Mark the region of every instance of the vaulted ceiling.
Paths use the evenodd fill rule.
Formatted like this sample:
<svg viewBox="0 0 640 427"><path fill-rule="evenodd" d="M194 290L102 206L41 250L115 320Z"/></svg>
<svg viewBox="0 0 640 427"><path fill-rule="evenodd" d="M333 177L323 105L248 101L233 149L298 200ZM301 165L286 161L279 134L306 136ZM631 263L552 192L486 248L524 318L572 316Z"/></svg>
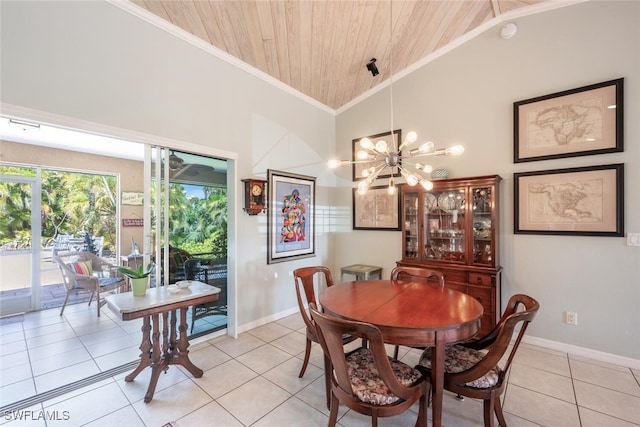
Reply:
<svg viewBox="0 0 640 427"><path fill-rule="evenodd" d="M545 8L550 8L576 1L526 0L324 0L130 0L135 4L304 94L333 109L342 107L403 70L419 64L431 55L484 25ZM366 68L366 64L374 57L380 74L374 77Z"/></svg>

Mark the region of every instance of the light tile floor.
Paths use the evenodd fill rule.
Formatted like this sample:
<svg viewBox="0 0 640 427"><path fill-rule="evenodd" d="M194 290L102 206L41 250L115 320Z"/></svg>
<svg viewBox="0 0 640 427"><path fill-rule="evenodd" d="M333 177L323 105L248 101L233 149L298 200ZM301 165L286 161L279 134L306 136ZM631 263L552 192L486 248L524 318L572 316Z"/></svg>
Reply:
<svg viewBox="0 0 640 427"><path fill-rule="evenodd" d="M146 370L130 383L124 383L125 372L71 392L48 399L17 412L0 414L0 424L10 426L141 426L160 427L173 420L179 427L207 425L237 427L326 426L328 414L325 402L321 349L314 345L310 364L303 379L298 378L305 341L304 326L300 317L296 314L241 334L237 340L225 336L211 339L199 338L190 348L190 358L206 373L197 380L181 367L172 366L160 377L154 398L148 405L143 402L150 370ZM136 321L122 322L106 309L100 319L85 305L74 306L61 318L55 309L25 315L21 322L5 323L0 326L0 407L138 358L140 324ZM640 371L587 359L523 343L515 359L504 398L504 408L509 426L609 427L640 426ZM448 427L482 426L482 403L471 399L459 400L447 392L444 403L443 424ZM368 418L341 407L338 422L343 427L371 425ZM415 407L405 414L380 420L380 426L413 426L417 413ZM403 349L401 359L412 366L418 361L420 351Z"/></svg>

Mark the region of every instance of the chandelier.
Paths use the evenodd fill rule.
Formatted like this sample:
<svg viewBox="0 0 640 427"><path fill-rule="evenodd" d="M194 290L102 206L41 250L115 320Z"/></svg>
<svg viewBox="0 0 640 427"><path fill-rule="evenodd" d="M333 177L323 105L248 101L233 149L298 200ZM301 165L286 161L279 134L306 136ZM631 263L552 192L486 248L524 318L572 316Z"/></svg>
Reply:
<svg viewBox="0 0 640 427"><path fill-rule="evenodd" d="M430 165L419 162L412 163L410 160L422 157L448 155L453 156L463 154L465 148L461 145L456 145L451 147L435 149L434 143L430 141L424 143L403 154L402 149L411 145L417 140L417 134L413 131L408 133L401 145L397 146L393 137L391 145L382 139L374 144L369 138L364 138L358 141L362 150L357 152L355 161L339 160L330 160L328 164L329 168L334 169L340 166L352 164L373 163L375 165L362 171L363 179L358 185L358 194L365 194L369 187L377 178L380 173L388 168L391 170L388 191L392 195L396 193L394 178L399 173L405 180L408 186L414 186L419 184L427 191L433 189L433 183L420 173L430 174L434 168Z"/></svg>
<svg viewBox="0 0 640 427"><path fill-rule="evenodd" d="M392 3L390 0L390 57L389 78L391 129L390 135L391 143L379 139L375 144L368 138L362 138L359 143L361 149L356 154L356 159L352 161L331 159L327 165L331 169L346 165L370 163L375 165L361 171L363 180L358 184L358 193L362 195L366 193L371 184L375 181L382 171L390 169L388 193L392 195L396 193L396 188L393 176L402 176L410 187L419 184L427 191L433 189L433 183L421 174L430 174L434 168L430 165L419 162L414 163L410 160L422 157L447 155L454 156L463 154L465 148L461 145L436 149L434 143L430 141L425 142L403 154L403 149L408 148L417 141L417 134L413 131L409 132L401 143L394 137L398 132L394 131L393 118L393 90L392 83L393 45L393 30ZM371 71L374 76L378 73L371 70L371 66L375 67L373 58L367 66L367 70Z"/></svg>

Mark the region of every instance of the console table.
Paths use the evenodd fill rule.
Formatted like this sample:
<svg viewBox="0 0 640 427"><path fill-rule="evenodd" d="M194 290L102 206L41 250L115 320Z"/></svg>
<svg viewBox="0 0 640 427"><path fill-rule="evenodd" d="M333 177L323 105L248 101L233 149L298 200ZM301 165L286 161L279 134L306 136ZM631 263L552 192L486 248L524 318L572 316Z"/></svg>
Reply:
<svg viewBox="0 0 640 427"><path fill-rule="evenodd" d="M131 383L144 368L151 366L152 372L148 388L144 400L145 404L152 400L160 373L167 370L170 365L175 364L184 366L194 377L199 378L203 376L203 371L194 365L189 358L187 331L188 327L186 316L188 307L200 304L209 303L217 300L221 289L194 280L188 288L182 289L176 293L169 293L164 286L148 289L144 297L134 297L132 292L110 295L105 298L110 309L126 321L141 318L143 319L140 363L124 380ZM177 329L177 310L180 314L179 326Z"/></svg>

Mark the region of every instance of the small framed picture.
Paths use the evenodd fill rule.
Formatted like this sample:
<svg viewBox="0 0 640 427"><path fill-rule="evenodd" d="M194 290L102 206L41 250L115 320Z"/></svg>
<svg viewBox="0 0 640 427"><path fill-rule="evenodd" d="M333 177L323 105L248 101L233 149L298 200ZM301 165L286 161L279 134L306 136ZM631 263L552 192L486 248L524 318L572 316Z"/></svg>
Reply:
<svg viewBox="0 0 640 427"><path fill-rule="evenodd" d="M138 206L142 206L144 201L144 192L122 191L121 196L121 205Z"/></svg>
<svg viewBox="0 0 640 427"><path fill-rule="evenodd" d="M430 218L428 222L429 232L432 233L438 232L440 228L440 222L438 218Z"/></svg>

